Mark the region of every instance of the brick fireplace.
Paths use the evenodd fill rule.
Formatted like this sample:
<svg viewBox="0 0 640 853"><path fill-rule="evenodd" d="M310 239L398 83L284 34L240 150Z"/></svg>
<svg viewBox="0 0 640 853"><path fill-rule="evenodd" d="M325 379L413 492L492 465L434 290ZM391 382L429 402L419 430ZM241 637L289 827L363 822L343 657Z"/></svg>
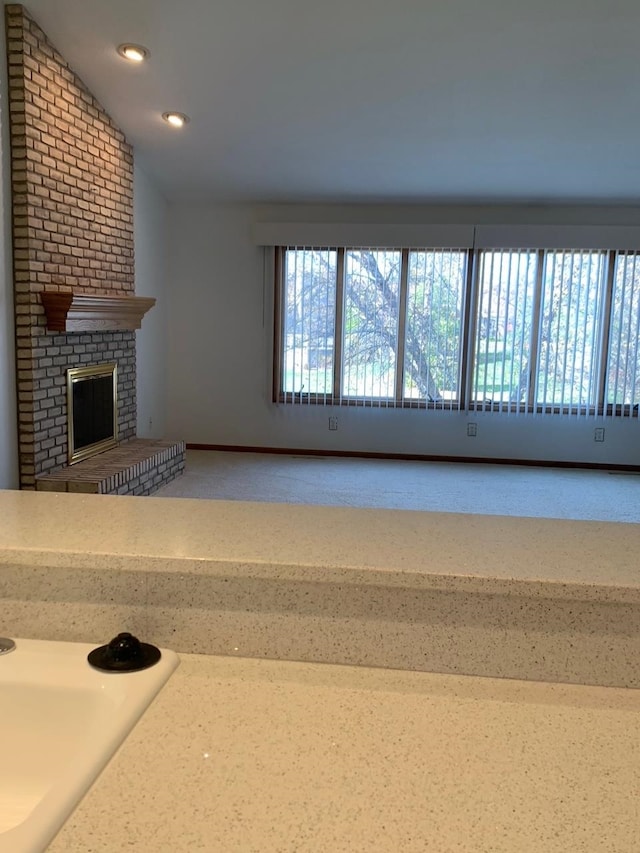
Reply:
<svg viewBox="0 0 640 853"><path fill-rule="evenodd" d="M20 488L35 489L40 478L61 470L67 462L66 370L114 361L118 367L118 436L124 443L136 436L136 390L135 327L120 316L100 311L86 324L57 326L47 318L42 297L66 293L69 301L91 296L94 302L113 300L120 306L135 302L133 222L133 153L123 134L21 5L5 6L6 19L12 175L12 205L20 471Z"/></svg>

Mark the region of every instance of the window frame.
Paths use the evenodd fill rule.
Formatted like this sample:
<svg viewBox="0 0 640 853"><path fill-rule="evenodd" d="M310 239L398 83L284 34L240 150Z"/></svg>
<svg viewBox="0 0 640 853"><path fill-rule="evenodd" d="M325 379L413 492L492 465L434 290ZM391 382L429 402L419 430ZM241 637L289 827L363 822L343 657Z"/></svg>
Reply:
<svg viewBox="0 0 640 853"><path fill-rule="evenodd" d="M479 275L482 252L500 250L486 248L432 247L330 246L317 244L304 246L275 246L274 270L275 284L273 346L272 402L280 404L301 403L308 405L355 406L365 408L391 408L552 415L591 415L614 417L638 417L639 403L606 403L609 365L613 298L618 255L640 255L638 250L602 249L603 270L602 304L596 307L602 316L598 338L593 340L598 349L598 372L595 403L586 405L550 404L535 402L539 370L539 338L542 319L543 283L547 253L558 252L558 248L522 248L536 254L536 277L533 309L527 400L522 402L480 401L473 400L473 382L476 368L474 346L478 319ZM459 370L457 399L447 401L404 397L404 349L405 343L409 256L412 251L442 251L461 252L466 255L462 305ZM398 342L396 353L394 397L350 397L343 394L341 386L342 374L345 274L345 252L365 249L401 251L399 298ZM285 391L283 387L284 371L284 353L283 340L286 306L285 253L292 249L315 251L335 250L337 254L334 324L333 380L331 393ZM591 250L575 247L561 251L578 253ZM512 246L503 251L519 251Z"/></svg>

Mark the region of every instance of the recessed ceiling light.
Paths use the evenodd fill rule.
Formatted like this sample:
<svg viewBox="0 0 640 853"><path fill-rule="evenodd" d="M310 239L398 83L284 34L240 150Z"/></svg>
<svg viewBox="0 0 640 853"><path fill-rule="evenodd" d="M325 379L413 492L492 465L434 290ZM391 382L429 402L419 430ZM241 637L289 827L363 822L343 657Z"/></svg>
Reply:
<svg viewBox="0 0 640 853"><path fill-rule="evenodd" d="M132 44L121 44L118 48L118 53L124 58L133 62L140 63L149 57L150 53L147 48L140 45Z"/></svg>
<svg viewBox="0 0 640 853"><path fill-rule="evenodd" d="M166 112L162 114L162 118L169 124L174 127L179 128L183 126L189 122L189 117L182 113L176 112L170 111L172 112Z"/></svg>

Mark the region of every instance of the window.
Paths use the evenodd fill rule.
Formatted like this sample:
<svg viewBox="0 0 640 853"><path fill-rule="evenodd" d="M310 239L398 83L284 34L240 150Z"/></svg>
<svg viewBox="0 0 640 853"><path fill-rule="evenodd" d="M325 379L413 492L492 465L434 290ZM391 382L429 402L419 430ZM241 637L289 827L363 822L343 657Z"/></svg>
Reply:
<svg viewBox="0 0 640 853"><path fill-rule="evenodd" d="M461 373L463 315L467 261L467 251L417 250L408 252L408 273L406 311L406 320L404 328L404 400L425 400L433 402L457 402Z"/></svg>
<svg viewBox="0 0 640 853"><path fill-rule="evenodd" d="M616 407L637 407L640 400L640 352L638 344L640 337L640 255L633 253L618 253L615 266L611 305L611 319L609 339L609 349L606 376L606 404Z"/></svg>
<svg viewBox="0 0 640 853"><path fill-rule="evenodd" d="M529 404L530 368L537 269L537 254L529 251L484 251L479 254L478 293L473 364L472 401L478 404Z"/></svg>
<svg viewBox="0 0 640 853"><path fill-rule="evenodd" d="M336 281L336 250L326 249L315 250L291 249L284 252L284 288L285 292L283 330L282 391L288 395L314 395L331 396L333 392L333 374L335 327Z"/></svg>
<svg viewBox="0 0 640 853"><path fill-rule="evenodd" d="M598 406L604 311L606 253L566 251L494 251L479 252L478 299L474 353L472 400L479 404L504 408L522 407L544 411L583 410Z"/></svg>
<svg viewBox="0 0 640 853"><path fill-rule="evenodd" d="M594 407L598 402L601 329L604 286L605 255L601 252L564 252L554 251L545 254L543 269L542 298L535 401L545 408L565 406L571 408Z"/></svg>
<svg viewBox="0 0 640 853"><path fill-rule="evenodd" d="M636 414L640 395L640 261L637 253L593 250L407 248L361 247L311 248L290 247L279 250L279 318L277 336L275 399L286 402L497 410L513 412Z"/></svg>
<svg viewBox="0 0 640 853"><path fill-rule="evenodd" d="M344 304L342 326L342 355L341 384L342 396L349 399L396 399L396 370L398 354L401 252L378 250L347 250L344 254Z"/></svg>
<svg viewBox="0 0 640 853"><path fill-rule="evenodd" d="M460 381L462 327L467 258L467 251L417 250L288 248L282 252L281 343L278 398L285 401L391 405L457 402Z"/></svg>

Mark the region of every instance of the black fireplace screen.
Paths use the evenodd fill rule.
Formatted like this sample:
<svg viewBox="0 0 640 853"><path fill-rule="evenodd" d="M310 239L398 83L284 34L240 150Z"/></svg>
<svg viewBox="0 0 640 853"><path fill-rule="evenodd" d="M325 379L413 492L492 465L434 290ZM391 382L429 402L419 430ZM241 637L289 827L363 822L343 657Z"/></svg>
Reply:
<svg viewBox="0 0 640 853"><path fill-rule="evenodd" d="M116 364L110 364L84 368L71 369L67 371L69 416L69 462L76 462L114 446L117 442L117 402L116 395L117 381Z"/></svg>

